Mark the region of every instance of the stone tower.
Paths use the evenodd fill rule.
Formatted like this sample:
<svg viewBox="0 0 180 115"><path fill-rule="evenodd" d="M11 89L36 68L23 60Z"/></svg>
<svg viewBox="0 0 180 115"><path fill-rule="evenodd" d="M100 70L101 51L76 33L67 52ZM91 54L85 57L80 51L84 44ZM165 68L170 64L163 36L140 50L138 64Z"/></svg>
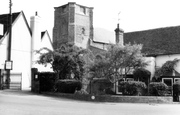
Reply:
<svg viewBox="0 0 180 115"><path fill-rule="evenodd" d="M123 30L119 28L119 24L117 24L117 28L115 30L115 35L116 39L115 37L116 41L116 44L118 44L122 46L124 45L124 41L123 37L124 31Z"/></svg>
<svg viewBox="0 0 180 115"><path fill-rule="evenodd" d="M63 44L69 43L73 44L79 47L86 48L88 48L89 44L89 39L92 39L93 37L93 9L92 7L88 7L76 4L75 2L70 2L67 4L59 7L55 7L54 18L53 38L54 47L55 49L60 48L63 46L65 45Z"/></svg>

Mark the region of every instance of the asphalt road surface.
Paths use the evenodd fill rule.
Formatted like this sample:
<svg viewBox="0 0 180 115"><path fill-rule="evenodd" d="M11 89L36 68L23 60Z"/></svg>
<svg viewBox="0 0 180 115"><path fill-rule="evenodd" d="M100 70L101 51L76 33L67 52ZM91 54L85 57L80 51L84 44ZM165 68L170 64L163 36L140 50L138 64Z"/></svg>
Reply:
<svg viewBox="0 0 180 115"><path fill-rule="evenodd" d="M16 91L4 91L0 90L0 115L180 115L180 104L147 104L127 103L102 103L92 102L78 101L60 98L56 97L52 97L40 95L32 94L31 92L27 91L18 92Z"/></svg>

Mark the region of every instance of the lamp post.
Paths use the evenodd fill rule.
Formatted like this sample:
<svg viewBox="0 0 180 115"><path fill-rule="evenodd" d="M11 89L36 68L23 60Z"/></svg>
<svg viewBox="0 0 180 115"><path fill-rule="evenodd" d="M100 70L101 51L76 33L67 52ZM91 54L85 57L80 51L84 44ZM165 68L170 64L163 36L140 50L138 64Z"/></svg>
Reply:
<svg viewBox="0 0 180 115"><path fill-rule="evenodd" d="M12 30L12 8L11 10L12 5L12 1L10 0L9 3L9 37L7 47L7 59L5 64L5 68L7 73L7 76L6 83L8 90L10 86L10 72L11 68L7 68L7 66L10 66L8 65L12 66L11 55L11 44Z"/></svg>

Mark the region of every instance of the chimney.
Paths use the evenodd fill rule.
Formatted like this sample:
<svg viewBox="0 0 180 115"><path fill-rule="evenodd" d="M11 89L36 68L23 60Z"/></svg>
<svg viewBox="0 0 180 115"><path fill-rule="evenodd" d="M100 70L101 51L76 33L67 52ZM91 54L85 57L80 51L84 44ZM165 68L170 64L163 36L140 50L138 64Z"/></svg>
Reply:
<svg viewBox="0 0 180 115"><path fill-rule="evenodd" d="M41 38L40 25L39 27L40 23L40 18L37 13L36 11L35 16L31 16L30 21L30 27L32 34L32 50L38 50L41 48L39 47L41 42Z"/></svg>
<svg viewBox="0 0 180 115"><path fill-rule="evenodd" d="M117 28L115 30L116 44L118 44L122 46L124 45L124 41L123 36L124 31L123 30L119 28L119 24L117 24Z"/></svg>
<svg viewBox="0 0 180 115"><path fill-rule="evenodd" d="M32 55L31 53L32 57L32 67L34 67L34 65L38 58L37 53L36 55L35 51L40 49L41 47L40 48L41 38L40 23L40 18L37 13L36 11L35 16L31 16L30 21L30 27L32 34L31 43L31 47Z"/></svg>

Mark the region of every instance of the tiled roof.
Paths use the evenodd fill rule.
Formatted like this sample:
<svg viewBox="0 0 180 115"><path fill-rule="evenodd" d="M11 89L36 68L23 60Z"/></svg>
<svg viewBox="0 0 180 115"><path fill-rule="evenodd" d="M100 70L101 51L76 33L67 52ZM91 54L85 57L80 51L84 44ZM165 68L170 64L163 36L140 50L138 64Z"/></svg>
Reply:
<svg viewBox="0 0 180 115"><path fill-rule="evenodd" d="M4 28L4 33L3 31L4 35L7 31L10 23L10 18L9 20L10 16L9 14L3 14L1 15L0 16L0 23L3 24ZM13 13L12 16L12 23L13 23L20 13L21 12L16 12L18 13ZM4 36L0 35L0 39Z"/></svg>
<svg viewBox="0 0 180 115"><path fill-rule="evenodd" d="M142 31L133 32L125 33L124 36L124 43L132 43L143 44L143 48L142 52L148 55L153 55L170 54L175 54L180 53L180 26L176 26L174 27L170 27L154 29Z"/></svg>

